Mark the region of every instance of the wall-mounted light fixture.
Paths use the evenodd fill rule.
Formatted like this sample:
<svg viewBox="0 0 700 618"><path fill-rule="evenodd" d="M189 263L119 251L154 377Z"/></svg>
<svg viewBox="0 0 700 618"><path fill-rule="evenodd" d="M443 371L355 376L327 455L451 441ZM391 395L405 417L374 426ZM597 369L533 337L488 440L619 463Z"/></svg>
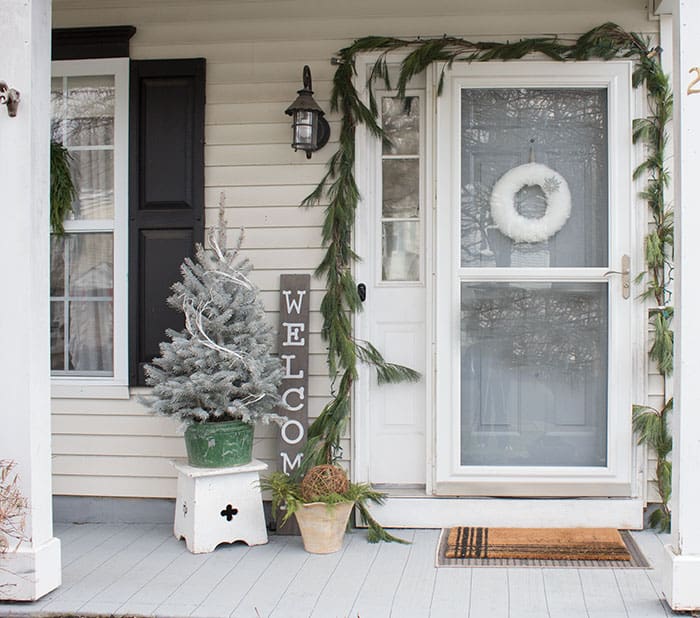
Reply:
<svg viewBox="0 0 700 618"><path fill-rule="evenodd" d="M313 97L311 73L308 64L303 69L303 88L298 91L298 98L284 111L287 115L292 116L292 149L305 151L307 159L311 159L311 154L324 146L328 141L330 134L330 126L324 117L325 113L316 102Z"/></svg>
<svg viewBox="0 0 700 618"><path fill-rule="evenodd" d="M7 105L8 113L10 117L15 117L16 115L20 99L20 95L19 91L9 87L4 81L0 81L0 105Z"/></svg>

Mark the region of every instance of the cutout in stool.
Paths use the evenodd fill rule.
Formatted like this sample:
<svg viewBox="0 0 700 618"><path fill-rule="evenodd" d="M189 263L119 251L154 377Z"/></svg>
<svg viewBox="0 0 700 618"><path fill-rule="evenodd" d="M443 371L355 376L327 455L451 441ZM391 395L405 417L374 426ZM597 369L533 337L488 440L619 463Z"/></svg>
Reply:
<svg viewBox="0 0 700 618"><path fill-rule="evenodd" d="M220 512L221 517L226 517L227 521L232 521L233 517L234 516L238 514L238 509L234 508L233 508L231 504L228 504L225 509Z"/></svg>

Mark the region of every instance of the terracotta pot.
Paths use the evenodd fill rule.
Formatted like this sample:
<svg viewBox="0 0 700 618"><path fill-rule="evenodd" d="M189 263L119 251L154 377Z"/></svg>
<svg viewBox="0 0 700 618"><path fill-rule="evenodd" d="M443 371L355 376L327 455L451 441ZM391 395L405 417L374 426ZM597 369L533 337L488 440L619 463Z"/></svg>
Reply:
<svg viewBox="0 0 700 618"><path fill-rule="evenodd" d="M188 463L193 466L210 468L229 467L250 463L252 458L253 430L253 425L237 420L223 422L197 423L190 424L185 432L185 440L188 457Z"/></svg>
<svg viewBox="0 0 700 618"><path fill-rule="evenodd" d="M330 505L324 503L316 502L302 505L295 513L296 518L300 529L305 550L311 553L320 554L326 554L335 552L341 549L346 528L350 513L354 505L351 501Z"/></svg>

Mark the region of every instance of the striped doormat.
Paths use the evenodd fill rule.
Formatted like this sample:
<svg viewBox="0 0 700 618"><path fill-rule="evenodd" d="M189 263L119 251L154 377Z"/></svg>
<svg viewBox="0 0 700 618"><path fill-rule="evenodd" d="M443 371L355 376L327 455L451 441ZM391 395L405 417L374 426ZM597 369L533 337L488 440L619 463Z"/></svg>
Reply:
<svg viewBox="0 0 700 618"><path fill-rule="evenodd" d="M455 527L443 530L439 544L437 560L438 566L547 566L629 568L647 568L648 564L627 531L603 528L572 528L568 529L532 528Z"/></svg>

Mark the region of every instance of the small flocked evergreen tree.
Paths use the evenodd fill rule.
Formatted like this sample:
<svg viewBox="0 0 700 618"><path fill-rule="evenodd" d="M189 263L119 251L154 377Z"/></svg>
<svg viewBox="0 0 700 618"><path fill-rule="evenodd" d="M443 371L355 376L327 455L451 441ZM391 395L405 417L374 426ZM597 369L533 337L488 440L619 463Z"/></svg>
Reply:
<svg viewBox="0 0 700 618"><path fill-rule="evenodd" d="M225 421L239 419L249 423L287 420L274 412L279 403L278 388L282 375L281 363L271 354L272 330L264 315L264 309L257 290L248 277L252 267L247 259L240 258L239 253L242 235L235 249L225 250L225 225L221 209L218 227L209 233L209 250L197 245L195 261L187 257L181 267L182 280L173 284L168 304L185 315L185 328L179 332L169 329L166 334L171 340L160 344L160 355L146 369L146 378L153 391L147 402L153 413L176 417L186 423Z"/></svg>

